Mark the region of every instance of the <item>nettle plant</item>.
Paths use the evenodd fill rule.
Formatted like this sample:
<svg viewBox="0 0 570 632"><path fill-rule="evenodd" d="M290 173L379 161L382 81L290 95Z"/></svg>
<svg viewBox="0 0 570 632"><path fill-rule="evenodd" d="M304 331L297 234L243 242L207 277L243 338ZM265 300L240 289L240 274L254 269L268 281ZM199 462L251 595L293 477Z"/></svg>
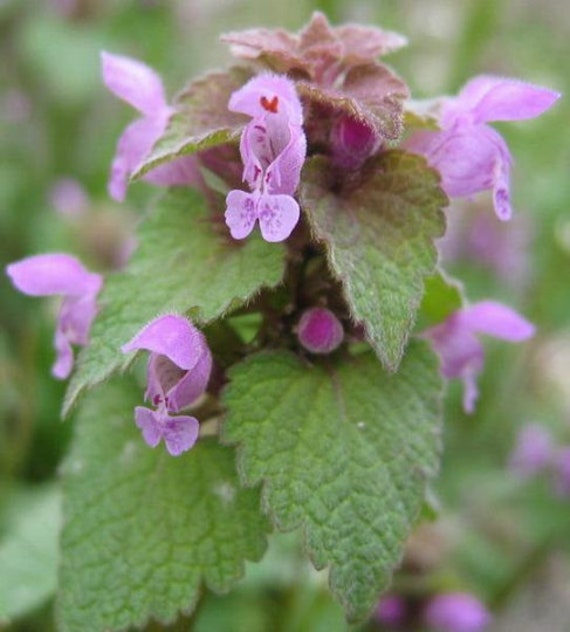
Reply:
<svg viewBox="0 0 570 632"><path fill-rule="evenodd" d="M141 113L120 138L108 185L111 197L123 200L129 181L143 179L167 188L151 202L136 234L137 248L126 267L101 279L68 254L42 254L12 264L6 269L16 287L29 295L63 295L55 341L57 360L52 373L59 378L71 377L63 410L67 414L86 390L77 415L75 439L63 469L64 506L59 607L62 630L101 630L143 625L150 617L165 623L193 610L204 587L220 593L231 589L244 573L244 561L261 559L269 532L301 530L307 556L317 569L328 568L330 588L351 622L366 619L387 586L424 505L428 486L437 474L441 446L444 381L459 377L465 384L464 409L472 412L477 397L476 376L484 368L480 333L518 342L532 336L533 326L508 307L488 300L469 306L460 287L440 270L435 240L445 233L444 209L452 199L490 190L499 220L508 220L510 155L503 138L487 123L532 118L547 110L559 96L555 92L515 80L483 75L469 81L457 96L413 103L404 80L378 59L406 44L403 36L376 28L351 24L333 28L318 12L300 33L261 29L224 35L239 65L195 79L168 104L160 78L142 62L107 53L101 55L105 86ZM139 355L147 363L145 391L141 371L121 376ZM73 372L72 344L83 346Z"/></svg>

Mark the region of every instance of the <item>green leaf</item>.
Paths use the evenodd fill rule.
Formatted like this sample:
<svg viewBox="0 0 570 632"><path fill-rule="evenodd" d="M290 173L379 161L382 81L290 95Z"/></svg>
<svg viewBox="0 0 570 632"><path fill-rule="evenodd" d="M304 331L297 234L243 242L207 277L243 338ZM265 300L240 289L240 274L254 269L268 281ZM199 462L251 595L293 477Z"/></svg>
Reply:
<svg viewBox="0 0 570 632"><path fill-rule="evenodd" d="M307 217L317 239L324 241L328 247L328 257L333 271L340 279L354 319L363 322L368 338L387 369L395 370L402 356L409 333L413 327L424 289L424 278L434 273L438 255L432 241L444 233L445 221L441 208L447 204L447 199L439 186L439 175L430 168L422 157L395 150L384 152L368 164L362 181L352 182L338 191L338 173L334 173L326 159L317 157L308 163L303 173L300 197Z"/></svg>
<svg viewBox="0 0 570 632"><path fill-rule="evenodd" d="M172 116L162 137L157 141L149 154L132 175L132 179L138 179L152 169L175 158L217 145L237 140L244 125L247 121L247 116L228 111L228 102L233 92L238 89L246 82L250 75L245 69L235 67L226 72L211 73L194 81L176 97L174 105L176 111Z"/></svg>
<svg viewBox="0 0 570 632"><path fill-rule="evenodd" d="M287 352L262 353L252 357L230 371L230 383L223 396L229 413L222 430L223 441L238 445L238 466L244 483L251 486L263 481L263 503L276 528L283 531L302 528L307 550L317 570L330 565L330 586L351 620L363 619L374 606L380 593L388 584L392 570L401 558L403 546L422 505L427 482L437 471L440 443L442 382L436 357L423 342L412 342L397 374L387 374L372 352L368 352L340 365L308 366Z"/></svg>
<svg viewBox="0 0 570 632"><path fill-rule="evenodd" d="M59 486L49 485L32 491L22 490L9 500L7 508L8 518L3 526L3 536L0 542L0 626L13 618L19 617L38 607L55 593L57 582L58 550L61 510L61 497Z"/></svg>
<svg viewBox="0 0 570 632"><path fill-rule="evenodd" d="M266 243L256 234L241 243L233 242L215 229L215 221L203 198L192 189L175 189L165 195L142 224L138 236L138 249L126 270L108 277L99 300L101 310L92 327L89 346L80 353L77 369L71 380L64 405L65 415L83 390L105 380L115 369L127 367L129 359L119 350L142 326L161 313L174 312L178 313L189 312L196 323L205 324L254 295L263 286L273 286L281 282L284 266L282 245Z"/></svg>
<svg viewBox="0 0 570 632"><path fill-rule="evenodd" d="M441 270L437 274L426 279L425 284L425 291L419 312L417 327L419 331L443 322L451 313L462 308L464 301L463 287L459 282L453 279Z"/></svg>
<svg viewBox="0 0 570 632"><path fill-rule="evenodd" d="M220 445L213 438L201 438L192 450L177 458L171 457L161 445L153 450L145 444L133 420L133 406L141 402L142 390L114 382L93 392L85 401L77 421L76 436L64 468L64 527L62 537L62 563L58 614L62 630L90 632L138 627L151 618L164 622L172 622L180 611L190 612L194 607L203 583L214 592L226 592L243 575L245 559L258 560L264 552L267 522L260 511L259 490L240 490L233 451Z"/></svg>

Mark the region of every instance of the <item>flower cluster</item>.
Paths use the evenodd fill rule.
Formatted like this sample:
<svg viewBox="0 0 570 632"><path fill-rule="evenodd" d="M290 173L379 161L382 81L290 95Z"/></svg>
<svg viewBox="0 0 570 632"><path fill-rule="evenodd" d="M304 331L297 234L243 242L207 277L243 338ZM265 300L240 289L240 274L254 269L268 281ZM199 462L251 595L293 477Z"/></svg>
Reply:
<svg viewBox="0 0 570 632"><path fill-rule="evenodd" d="M316 12L307 26L297 34L261 29L225 35L232 53L249 66L236 86L229 72L211 94L226 93L223 104L210 104L217 114L210 119L205 109L197 110L207 123L200 137L208 150L193 149L195 155L165 154L159 162L144 163L168 130L183 101L168 104L160 76L138 60L103 52L101 56L103 81L111 92L141 113L120 135L108 185L110 196L123 201L131 175L141 172L146 180L161 186L187 186L210 192L202 171L208 168L227 185L225 221L233 240L245 239L258 223L264 241L281 242L290 238L304 211L295 197L307 156L320 158L334 178L334 191L358 185L360 174L384 151L399 145L402 151L421 154L441 174L441 185L450 198L470 196L484 190L492 190L496 213L503 221L511 216L509 177L512 160L506 142L488 123L533 118L549 109L560 95L554 91L515 80L483 75L468 82L456 97L441 98L431 113L439 129L424 125L415 113L406 84L378 58L406 44L404 37L381 29L351 25L333 28L322 14ZM189 448L197 438L198 422L192 417L174 415L204 394L213 361L203 336L189 321L171 314L152 321L124 347L122 351L150 350L147 397L154 409L137 407L136 420L148 444L155 446L162 438L173 455ZM6 269L18 289L32 295L60 294L64 297L56 331L57 360L52 372L61 379L70 375L73 362L71 344L86 345L103 278L89 272L70 255L40 255L11 265ZM478 337L482 333L516 343L532 336L534 327L514 311L493 301L484 301L450 314L444 321L422 333L441 357L441 371L447 379L460 378L465 385L464 409L472 413L478 393L476 379L483 367L484 352ZM355 318L350 306L326 296L323 290L295 307L297 326L291 330L302 348L317 356L337 350L345 338L344 324ZM249 190L242 190L233 175L237 168ZM359 322L351 323L352 333L367 329ZM339 304L339 310L303 306ZM215 222L220 219L221 208L212 208ZM405 113L411 113L409 129L404 129ZM216 135L227 139L216 147ZM239 156L235 142L239 134Z"/></svg>

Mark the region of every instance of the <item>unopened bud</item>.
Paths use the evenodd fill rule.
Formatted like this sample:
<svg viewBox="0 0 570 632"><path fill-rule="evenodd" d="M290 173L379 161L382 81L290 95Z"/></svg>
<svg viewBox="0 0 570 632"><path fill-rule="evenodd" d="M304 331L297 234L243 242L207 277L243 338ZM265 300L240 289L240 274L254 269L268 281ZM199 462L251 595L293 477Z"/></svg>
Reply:
<svg viewBox="0 0 570 632"><path fill-rule="evenodd" d="M332 158L335 164L343 169L354 170L358 169L370 155L371 155L378 149L380 142L379 136L375 130L366 123L357 119L348 116L344 116L337 120L331 131Z"/></svg>
<svg viewBox="0 0 570 632"><path fill-rule="evenodd" d="M298 329L298 337L301 344L309 351L316 354L327 354L337 349L342 342L344 337L344 331L340 322L334 314L329 310L325 308L311 308L304 312L299 322Z"/></svg>

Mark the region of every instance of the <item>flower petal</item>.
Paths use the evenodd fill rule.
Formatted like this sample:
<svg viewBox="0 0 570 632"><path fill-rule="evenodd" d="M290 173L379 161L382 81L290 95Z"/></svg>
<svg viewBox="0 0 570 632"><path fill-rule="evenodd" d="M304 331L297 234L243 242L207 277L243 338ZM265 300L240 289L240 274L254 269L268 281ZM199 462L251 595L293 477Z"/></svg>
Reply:
<svg viewBox="0 0 570 632"><path fill-rule="evenodd" d="M208 348L203 334L185 318L174 314L169 314L155 319L142 328L129 342L121 347L123 353L144 349L165 356L182 369L187 370L193 369Z"/></svg>
<svg viewBox="0 0 570 632"><path fill-rule="evenodd" d="M199 434L199 423L196 418L188 416L178 416L176 417L168 417L165 422L163 433L164 440L168 451L172 456L178 456L182 453L190 449L195 443Z"/></svg>
<svg viewBox="0 0 570 632"><path fill-rule="evenodd" d="M96 294L102 286L102 276L89 272L75 257L62 253L53 253L29 257L8 265L6 271L16 288L25 294L33 296L49 296L53 295L76 296L84 294Z"/></svg>
<svg viewBox="0 0 570 632"><path fill-rule="evenodd" d="M144 176L144 180L160 186L192 186L199 188L204 186L204 182L201 175L197 159L195 155L188 155L176 159L153 169Z"/></svg>
<svg viewBox="0 0 570 632"><path fill-rule="evenodd" d="M300 214L300 209L298 204L294 198L288 195L264 195L260 196L257 207L257 211L261 232L264 239L269 242L279 242L285 240L292 232L299 220Z"/></svg>
<svg viewBox="0 0 570 632"><path fill-rule="evenodd" d="M159 414L154 411L144 407L135 407L135 421L138 428L142 430L143 437L146 443L151 447L156 447L159 443L163 435Z"/></svg>
<svg viewBox="0 0 570 632"><path fill-rule="evenodd" d="M253 229L257 216L256 203L258 195L239 190L231 190L227 196L226 201L227 208L225 214L225 220L231 234L234 239L243 239L249 235Z"/></svg>
<svg viewBox="0 0 570 632"><path fill-rule="evenodd" d="M188 373L170 360L170 359L163 355L151 353L149 359L147 367L147 388L145 394L145 400L151 402L155 406L159 406L164 402L167 392L171 389Z"/></svg>
<svg viewBox="0 0 570 632"><path fill-rule="evenodd" d="M166 103L162 81L155 71L146 65L134 59L105 52L101 52L101 56L103 80L107 88L122 100L127 102L142 113L148 116L154 116L162 109L166 107Z"/></svg>
<svg viewBox="0 0 570 632"><path fill-rule="evenodd" d="M56 360L52 366L51 373L56 379L64 380L68 378L72 370L74 360L73 351L69 340L66 334L58 327L55 332L54 347L57 353Z"/></svg>
<svg viewBox="0 0 570 632"><path fill-rule="evenodd" d="M168 400L168 410L172 412L176 412L183 408L192 404L206 391L210 377L212 366L212 357L208 348L206 347L193 369L189 371L166 393Z"/></svg>
<svg viewBox="0 0 570 632"><path fill-rule="evenodd" d="M560 96L558 92L522 81L487 75L481 75L468 82L457 97L458 107L471 110L474 123L484 123L494 121L511 121L528 119L537 117L552 106Z"/></svg>
<svg viewBox="0 0 570 632"><path fill-rule="evenodd" d="M487 334L507 341L516 342L524 341L534 335L535 329L532 324L512 309L500 303L493 301L482 301L462 310L460 314L461 324L473 332Z"/></svg>
<svg viewBox="0 0 570 632"><path fill-rule="evenodd" d="M462 402L464 411L468 414L472 414L475 410L475 406L479 396L479 389L477 383L477 378L481 370L482 366L475 366L475 362L473 365L467 365L460 377L463 383L463 395Z"/></svg>
<svg viewBox="0 0 570 632"><path fill-rule="evenodd" d="M290 131L290 141L283 150L268 167L265 177L267 185L266 192L270 194L281 194L292 195L297 189L303 164L306 156L306 136L301 128L292 127Z"/></svg>
<svg viewBox="0 0 570 632"><path fill-rule="evenodd" d="M246 114L255 119L263 119L267 115L284 113L289 123L301 127L303 120L303 113L301 103L296 91L294 82L283 75L275 75L264 73L256 76L250 80L241 88L232 94L227 108L231 111Z"/></svg>
<svg viewBox="0 0 570 632"><path fill-rule="evenodd" d="M124 200L130 176L149 152L166 127L167 115L155 118L141 118L136 120L125 129L118 142L116 152L111 168L111 173L108 185L108 192L111 197L119 202Z"/></svg>

